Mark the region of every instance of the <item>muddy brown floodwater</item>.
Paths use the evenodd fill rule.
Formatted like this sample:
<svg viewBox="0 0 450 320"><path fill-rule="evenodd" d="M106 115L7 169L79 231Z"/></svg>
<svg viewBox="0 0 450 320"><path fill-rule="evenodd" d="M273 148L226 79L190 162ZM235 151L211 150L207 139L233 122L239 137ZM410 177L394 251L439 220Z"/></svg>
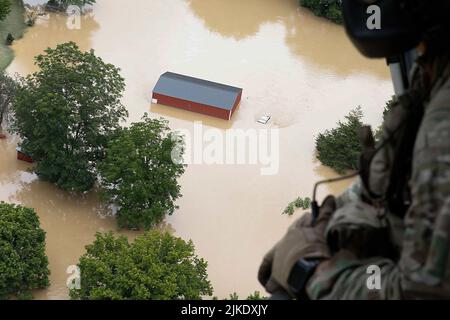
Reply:
<svg viewBox="0 0 450 320"><path fill-rule="evenodd" d="M284 232L293 219L280 214L287 204L298 196L310 196L314 181L333 176L333 172L316 162L314 152L314 137L320 132L333 126L353 108L361 104L367 124L378 126L385 101L393 94L387 67L383 61L370 61L361 57L352 46L341 27L314 16L306 10L298 8L296 0L130 0L126 5L120 0L97 0L97 4L81 20L81 29L75 30L67 29L67 17L54 15L38 21L13 47L17 57L7 71L24 75L34 71L33 57L47 48L63 42L76 41L83 50L92 48L105 60L120 67L128 85L123 100L130 113L130 122L139 120L145 112L169 119L172 128L193 131L195 121L202 121L206 128L215 128L223 133L236 129L254 129L279 128L279 169L276 175L261 176L259 165L191 164L180 181L183 195L178 202L180 208L166 220L164 227L180 237L193 240L198 254L209 262L208 272L217 296L222 298L233 292L245 296L261 288L256 279L257 269L262 256ZM0 200L20 203L35 208L47 233L47 252L50 260L51 286L34 294L39 299L68 299L66 267L77 262L86 244L92 242L96 231L116 230L115 220L104 215L95 192L82 196L69 195L40 180L27 171L28 166L15 160L15 140L0 141ZM168 70L245 88L242 103L230 123L150 103L151 91L160 74ZM319 193L321 198L328 193L340 193L350 181L322 187ZM262 114L270 114L273 120L267 127L255 122ZM132 232L119 232L132 238L137 235Z"/></svg>

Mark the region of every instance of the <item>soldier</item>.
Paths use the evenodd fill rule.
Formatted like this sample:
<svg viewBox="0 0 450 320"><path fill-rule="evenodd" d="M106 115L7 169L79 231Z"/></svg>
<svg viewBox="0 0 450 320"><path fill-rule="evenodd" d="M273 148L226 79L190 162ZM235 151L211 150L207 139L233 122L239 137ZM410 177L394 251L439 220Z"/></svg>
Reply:
<svg viewBox="0 0 450 320"><path fill-rule="evenodd" d="M419 55L410 77L410 86L391 108L383 126L384 135L377 147L369 130L363 137L364 149L360 163L360 176L355 185L338 197L327 197L318 210L318 218L306 213L290 227L287 233L264 258L259 270L258 279L271 294L286 292L293 298L328 299L417 299L450 298L450 44L448 40L450 29L450 1L442 0L343 0L343 11L346 30L356 47L367 57L393 57L416 47ZM377 6L381 15L381 29L365 23L369 12L375 12L373 5ZM379 272L379 283L368 283L374 270Z"/></svg>

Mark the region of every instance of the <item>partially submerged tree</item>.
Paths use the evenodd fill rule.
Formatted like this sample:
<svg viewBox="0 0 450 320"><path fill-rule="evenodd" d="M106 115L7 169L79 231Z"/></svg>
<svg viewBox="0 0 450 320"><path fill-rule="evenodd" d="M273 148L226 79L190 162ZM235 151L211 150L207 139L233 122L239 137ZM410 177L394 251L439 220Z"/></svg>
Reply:
<svg viewBox="0 0 450 320"><path fill-rule="evenodd" d="M10 13L11 9L11 5L10 0L0 0L0 21L5 19L8 14Z"/></svg>
<svg viewBox="0 0 450 320"><path fill-rule="evenodd" d="M326 18L336 23L341 24L343 23L342 4L342 0L300 0L300 5L305 7L311 10L315 15Z"/></svg>
<svg viewBox="0 0 450 320"><path fill-rule="evenodd" d="M48 261L45 251L45 232L41 229L38 217L34 210L20 206L0 202L0 299L6 299L14 297L23 298L31 298L30 290L38 288L43 288L49 286L49 277Z"/></svg>
<svg viewBox="0 0 450 320"><path fill-rule="evenodd" d="M310 208L311 203L311 199L307 197L305 198L298 197L298 198L293 201L290 203L288 205L285 209L282 214L285 214L290 216L294 214L296 209L300 209L305 210Z"/></svg>
<svg viewBox="0 0 450 320"><path fill-rule="evenodd" d="M146 114L140 122L134 123L128 128L122 129L108 144L106 151L106 157L99 167L101 176L100 183L103 199L110 203L118 206L117 218L119 226L134 229L148 229L161 222L166 214L172 214L176 208L174 201L181 196L180 187L177 180L184 172L185 166L172 158L172 152L179 146L181 142L179 137L171 133L166 120L160 119L150 119Z"/></svg>
<svg viewBox="0 0 450 320"><path fill-rule="evenodd" d="M120 121L125 119L127 112L120 101L125 87L124 79L119 75L119 69L96 56L93 50L82 53L74 42L59 45L54 49L47 49L44 54L36 57L36 63L40 70L26 77L18 91L13 104L14 116L11 127L22 139L21 146L37 163L34 170L39 177L53 183L66 191L87 191L92 188L97 177L96 164L105 157L105 147L112 134L120 127Z"/></svg>
<svg viewBox="0 0 450 320"><path fill-rule="evenodd" d="M94 243L86 247L87 253L81 257L78 265L80 269L80 288L71 289L70 293L71 299L90 300L162 300L185 299L200 299L204 296L212 296L212 288L207 275L207 262L197 256L192 241L187 242L170 234L152 231L138 237L131 245L125 237L116 237L111 233L97 234Z"/></svg>
<svg viewBox="0 0 450 320"><path fill-rule="evenodd" d="M47 4L49 7L57 9L63 11L65 10L71 5L77 6L81 8L85 6L86 5L91 5L97 2L95 1L97 0L49 0Z"/></svg>
<svg viewBox="0 0 450 320"><path fill-rule="evenodd" d="M387 101L385 107L383 111L383 122L385 121L388 114L393 107L397 104L398 100L399 99L395 96L394 96L389 100ZM383 125L380 125L377 129L374 134L374 139L375 137L376 141L380 141L383 137Z"/></svg>
<svg viewBox="0 0 450 320"><path fill-rule="evenodd" d="M2 132L2 126L4 122L7 118L10 108L18 87L16 80L12 78L4 72L0 72L0 135Z"/></svg>
<svg viewBox="0 0 450 320"><path fill-rule="evenodd" d="M316 140L317 157L321 163L332 168L337 172L341 174L348 170L357 170L359 165L359 156L362 150L362 148L359 137L359 130L362 128L363 124L361 120L363 115L360 107L357 107L346 116L344 122L339 121L337 127L319 134Z"/></svg>
<svg viewBox="0 0 450 320"><path fill-rule="evenodd" d="M248 296L245 300L265 300L268 298L263 296L262 296L260 292L258 291L254 291L253 293ZM227 299L224 300L243 300L245 299L241 299L237 293L235 292L233 292L233 293L229 295Z"/></svg>

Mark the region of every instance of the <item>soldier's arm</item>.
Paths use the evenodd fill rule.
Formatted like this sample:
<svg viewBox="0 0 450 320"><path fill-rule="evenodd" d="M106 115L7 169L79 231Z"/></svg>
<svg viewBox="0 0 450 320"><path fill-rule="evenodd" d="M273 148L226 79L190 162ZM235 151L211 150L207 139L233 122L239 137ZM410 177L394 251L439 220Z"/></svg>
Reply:
<svg viewBox="0 0 450 320"><path fill-rule="evenodd" d="M361 299L402 299L402 294L400 274L395 263L387 259L378 258L363 260L359 260L349 251L342 250L331 259L321 263L312 279L310 281L307 290L309 296L313 299L331 299L335 300L342 299L356 300Z"/></svg>
<svg viewBox="0 0 450 320"><path fill-rule="evenodd" d="M308 292L313 299L362 299L379 298L384 299L450 297L450 132L450 109L447 105L450 88L438 95L427 109L416 143L414 155L413 173L411 182L412 204L405 218L405 229L401 256L398 262L381 258L361 261L348 252L340 252L330 260L321 264L308 285ZM368 268L373 265L379 267L381 289L371 289L367 285L373 278L373 273L368 273Z"/></svg>

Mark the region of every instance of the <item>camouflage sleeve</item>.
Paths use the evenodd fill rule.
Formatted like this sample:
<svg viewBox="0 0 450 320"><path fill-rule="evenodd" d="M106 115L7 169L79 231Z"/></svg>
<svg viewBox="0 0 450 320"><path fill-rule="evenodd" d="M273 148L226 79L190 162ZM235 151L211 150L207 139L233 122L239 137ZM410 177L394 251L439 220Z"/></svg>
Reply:
<svg viewBox="0 0 450 320"><path fill-rule="evenodd" d="M450 82L448 82L433 99L427 108L415 145L412 177L411 181L412 203L404 220L404 232L400 260L396 262L381 258L363 261L357 259L347 252L340 252L327 262L322 264L308 285L308 292L313 299L359 299L450 298L450 108L448 104L450 97ZM374 288L368 285L373 277L370 266L377 266L379 271L379 288Z"/></svg>
<svg viewBox="0 0 450 320"><path fill-rule="evenodd" d="M309 284L307 290L309 296L313 299L352 300L400 299L402 298L401 280L400 279L401 275L395 263L387 259L379 258L360 260L348 251L341 251L331 259L321 264Z"/></svg>

